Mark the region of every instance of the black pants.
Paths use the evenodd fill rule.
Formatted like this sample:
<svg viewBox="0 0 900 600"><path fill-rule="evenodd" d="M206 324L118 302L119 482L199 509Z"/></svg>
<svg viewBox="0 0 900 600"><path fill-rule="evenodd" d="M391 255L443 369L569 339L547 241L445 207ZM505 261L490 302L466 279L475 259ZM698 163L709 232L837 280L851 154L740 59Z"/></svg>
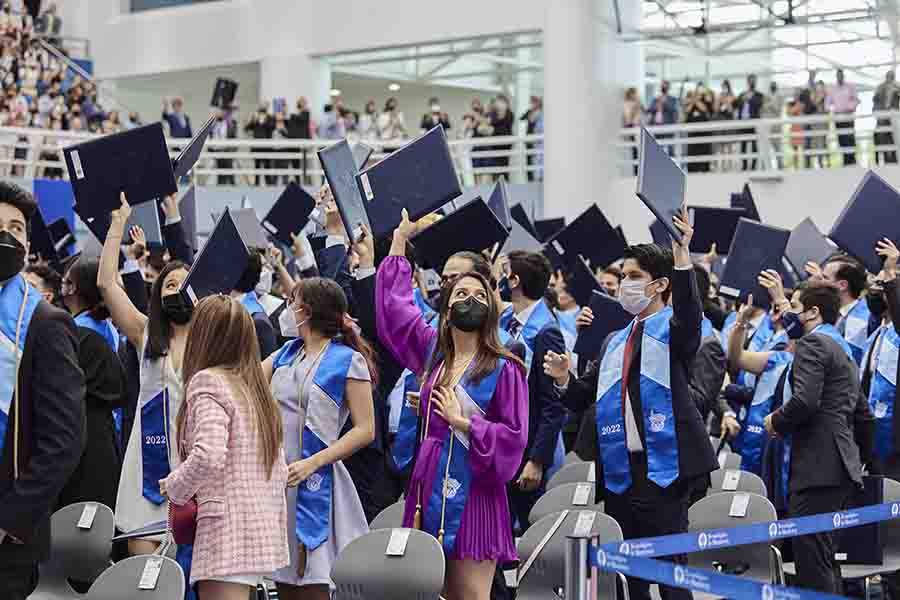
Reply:
<svg viewBox="0 0 900 600"><path fill-rule="evenodd" d="M842 151L843 165L856 165L854 123L851 119L850 121L836 121L836 129L848 131L838 134L839 145ZM847 149L851 151L843 153Z"/></svg>
<svg viewBox="0 0 900 600"><path fill-rule="evenodd" d="M32 557L30 552L23 552L22 547L7 542L0 544L0 597L4 600L25 600L33 591L37 582L37 563Z"/></svg>
<svg viewBox="0 0 900 600"><path fill-rule="evenodd" d="M834 558L835 550L835 540L832 532L825 532L793 538L793 552L797 573L795 584L799 587L838 595L842 594L840 567ZM830 487L813 488L797 492L791 492L789 500L789 512L792 518L839 511L845 508L851 492L849 480L847 485Z"/></svg>
<svg viewBox="0 0 900 600"><path fill-rule="evenodd" d="M894 141L892 131L874 133L875 146L893 145ZM889 151L877 151L876 156L876 160L878 155L883 155L885 164L897 164L897 155L896 151L891 150ZM890 127L892 122L888 119L880 119L877 123L878 127Z"/></svg>
<svg viewBox="0 0 900 600"><path fill-rule="evenodd" d="M607 491L605 497L605 512L617 521L622 528L624 539L630 539L673 534L686 532L688 528L688 509L689 493L692 488L691 482L675 482L665 489L661 488L647 478L646 454L630 454L631 464L632 486L621 495L613 494ZM647 600L651 598L649 590L650 582L630 577L628 585L631 600ZM689 600L693 597L690 590L659 585L662 600ZM687 559L686 555L676 555L660 559L686 565Z"/></svg>
<svg viewBox="0 0 900 600"><path fill-rule="evenodd" d="M740 147L740 153L743 154L751 153L755 154L758 153L758 146L756 140L752 140L748 141L742 141ZM742 167L744 171L755 170L757 166L757 158L747 159L746 157L742 162ZM755 134L755 129L746 129L739 132L742 135L750 135Z"/></svg>
<svg viewBox="0 0 900 600"><path fill-rule="evenodd" d="M529 516L531 510L544 491L545 482L542 482L541 486L538 490L528 492L522 490L516 482L518 478L518 473L508 485L507 488L512 524L516 536L523 534L530 527Z"/></svg>

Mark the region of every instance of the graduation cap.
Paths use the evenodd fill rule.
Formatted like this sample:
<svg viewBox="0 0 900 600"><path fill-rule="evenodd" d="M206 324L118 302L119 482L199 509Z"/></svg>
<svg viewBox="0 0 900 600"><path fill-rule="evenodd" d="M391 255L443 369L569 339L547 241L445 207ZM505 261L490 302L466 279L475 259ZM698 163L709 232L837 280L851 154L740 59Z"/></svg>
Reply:
<svg viewBox="0 0 900 600"><path fill-rule="evenodd" d="M616 225L615 230L621 239L626 248L628 246L628 242L623 229L621 225Z"/></svg>
<svg viewBox="0 0 900 600"><path fill-rule="evenodd" d="M526 213L522 204L520 203L510 207L510 213L511 219L520 224L530 235L536 239L540 238L538 233L531 220Z"/></svg>
<svg viewBox="0 0 900 600"><path fill-rule="evenodd" d="M633 318L621 305L618 300L598 290L593 290L589 305L594 317L590 326L579 331L573 351L581 358L585 358L589 360L595 359L599 356L604 342L610 333L626 328Z"/></svg>
<svg viewBox="0 0 900 600"><path fill-rule="evenodd" d="M409 214L410 220L414 221L432 212L461 195L461 189L443 127L438 125L427 132L356 175L359 192L363 201L375 239L389 236L401 221L401 211L405 208Z"/></svg>
<svg viewBox="0 0 900 600"><path fill-rule="evenodd" d="M509 198L508 189L505 180L499 179L495 184L491 192L487 203L493 212L506 229L510 230L512 226L512 218L510 212Z"/></svg>
<svg viewBox="0 0 900 600"><path fill-rule="evenodd" d="M543 244L515 218L513 217L509 234L506 242L503 246L501 253L507 253L514 250L521 250L531 252L541 252L543 249Z"/></svg>
<svg viewBox="0 0 900 600"><path fill-rule="evenodd" d="M196 192L195 186L192 184L184 193L178 201L181 218L181 224L186 240L195 253L198 248L197 223Z"/></svg>
<svg viewBox="0 0 900 600"><path fill-rule="evenodd" d="M503 245L510 233L484 200L478 197L444 218L438 220L415 235L410 241L422 266L441 271L447 259L457 252L466 250L477 252L492 249L495 244Z"/></svg>
<svg viewBox="0 0 900 600"><path fill-rule="evenodd" d="M739 219L746 216L745 210L741 208L695 207L688 206L688 211L694 230L694 234L691 240L689 249L691 252L708 253L714 243L720 252L730 247Z"/></svg>
<svg viewBox="0 0 900 600"><path fill-rule="evenodd" d="M316 205L314 198L296 183L291 182L280 195L260 224L276 239L287 246L291 246L293 242L292 234L297 236L308 222L311 214Z"/></svg>
<svg viewBox="0 0 900 600"><path fill-rule="evenodd" d="M883 179L872 171L868 171L834 224L829 236L841 249L860 260L871 273L878 273L882 267L882 260L875 250L877 242L884 238L892 240L895 244L900 243L900 193Z"/></svg>
<svg viewBox="0 0 900 600"><path fill-rule="evenodd" d="M591 300L593 292L600 289L600 285L595 276L593 271L582 256L577 256L572 266L569 276L566 280L566 287L569 293L575 300L579 306L585 306L589 304Z"/></svg>
<svg viewBox="0 0 900 600"><path fill-rule="evenodd" d="M67 250L76 240L74 233L65 218L59 218L47 225L47 231L53 244L54 250L61 259L68 254Z"/></svg>
<svg viewBox="0 0 900 600"><path fill-rule="evenodd" d="M224 108L232 107L238 88L238 82L225 78L217 78L214 87L211 102L211 107Z"/></svg>
<svg viewBox="0 0 900 600"><path fill-rule="evenodd" d="M665 226L659 219L654 219L654 220L649 227L653 243L660 246L667 246L671 243L671 238L667 228Z"/></svg>
<svg viewBox="0 0 900 600"><path fill-rule="evenodd" d="M121 206L120 192L125 192L129 204L133 206L175 193L177 189L161 123L156 123L93 139L64 148L63 153L76 201L80 214L92 216L107 215Z"/></svg>
<svg viewBox="0 0 900 600"><path fill-rule="evenodd" d="M742 217L739 222L730 248L718 292L725 297L745 302L749 293L753 295L754 305L768 310L770 302L768 291L758 284L758 274L764 270L771 269L784 273L783 255L790 236L790 231L770 226Z"/></svg>
<svg viewBox="0 0 900 600"><path fill-rule="evenodd" d="M546 241L552 238L563 229L565 228L565 218L550 218L548 219L541 219L535 220L533 224L535 229L538 234L538 238L542 241Z"/></svg>
<svg viewBox="0 0 900 600"><path fill-rule="evenodd" d="M567 264L573 265L578 254L589 260L594 267L604 267L614 262L622 257L626 248L620 237L598 207L594 203L567 226L553 237L548 243L553 245L557 251L564 255Z"/></svg>
<svg viewBox="0 0 900 600"><path fill-rule="evenodd" d="M371 227L369 216L360 191L355 179L358 171L356 163L349 145L346 140L342 140L317 152L345 229L352 243L356 243L362 235L362 225Z"/></svg>
<svg viewBox="0 0 900 600"><path fill-rule="evenodd" d="M637 195L665 227L672 238L681 241L681 234L673 224L673 217L679 214L684 201L686 182L685 173L648 131L642 127L641 135L640 163L637 181Z"/></svg>
<svg viewBox="0 0 900 600"><path fill-rule="evenodd" d="M761 218L750 189L749 183L745 183L742 192L739 194L731 194L731 207L744 209L746 212L746 218L754 221L761 222Z"/></svg>
<svg viewBox="0 0 900 600"><path fill-rule="evenodd" d="M172 162L172 166L175 179L179 180L190 172L198 160L201 154L206 141L216 120L216 117L211 117L189 143Z"/></svg>
<svg viewBox="0 0 900 600"><path fill-rule="evenodd" d="M374 151L374 148L362 142L357 142L351 149L358 171L364 169Z"/></svg>
<svg viewBox="0 0 900 600"><path fill-rule="evenodd" d="M179 291L184 294L189 301L196 305L199 300L207 296L219 293L230 293L245 271L249 262L249 251L229 210L226 208L209 238L201 249Z"/></svg>
<svg viewBox="0 0 900 600"><path fill-rule="evenodd" d="M791 233L785 252L785 256L799 280L805 280L808 276L805 270L805 266L809 261L820 265L835 252L835 247L819 230L810 218L805 218Z"/></svg>
<svg viewBox="0 0 900 600"><path fill-rule="evenodd" d="M122 243L129 244L134 243L130 235L130 231L133 226L138 226L143 230L147 244L152 245L164 246L164 240L162 235L160 219L160 210L156 201L134 206L132 212L125 227Z"/></svg>

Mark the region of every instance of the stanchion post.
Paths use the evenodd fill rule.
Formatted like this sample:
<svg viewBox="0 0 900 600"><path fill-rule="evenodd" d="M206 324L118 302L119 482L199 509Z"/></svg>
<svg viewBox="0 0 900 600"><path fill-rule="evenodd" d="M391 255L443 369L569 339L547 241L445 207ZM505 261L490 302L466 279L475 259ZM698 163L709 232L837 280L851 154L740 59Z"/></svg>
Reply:
<svg viewBox="0 0 900 600"><path fill-rule="evenodd" d="M589 600L588 539L583 537L568 537L566 542L565 563L565 600Z"/></svg>

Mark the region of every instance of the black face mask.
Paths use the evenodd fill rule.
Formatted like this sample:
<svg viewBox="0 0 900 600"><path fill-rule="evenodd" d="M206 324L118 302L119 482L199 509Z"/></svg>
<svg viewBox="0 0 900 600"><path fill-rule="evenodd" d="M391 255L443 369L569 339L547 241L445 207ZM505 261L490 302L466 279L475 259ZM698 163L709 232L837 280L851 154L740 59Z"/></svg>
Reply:
<svg viewBox="0 0 900 600"><path fill-rule="evenodd" d="M176 293L162 297L162 311L168 320L177 325L185 325L189 323L192 315L193 307L190 303L186 301L181 293Z"/></svg>
<svg viewBox="0 0 900 600"><path fill-rule="evenodd" d="M20 241L7 231L2 231L0 234L0 281L5 281L11 278L23 270L25 265L26 252L25 248Z"/></svg>
<svg viewBox="0 0 900 600"><path fill-rule="evenodd" d="M469 297L466 300L457 302L450 307L450 323L459 330L465 332L473 332L479 330L483 325L488 315L488 306L477 300L473 297Z"/></svg>
<svg viewBox="0 0 900 600"><path fill-rule="evenodd" d="M883 290L870 290L866 296L866 303L871 313L879 317L883 315L887 307L885 295Z"/></svg>

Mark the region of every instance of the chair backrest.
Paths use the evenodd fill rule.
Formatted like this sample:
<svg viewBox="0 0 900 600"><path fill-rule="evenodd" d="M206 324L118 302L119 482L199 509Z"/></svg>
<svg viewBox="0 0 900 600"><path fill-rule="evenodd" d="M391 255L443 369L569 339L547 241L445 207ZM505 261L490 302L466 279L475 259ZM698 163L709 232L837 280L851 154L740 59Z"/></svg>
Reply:
<svg viewBox="0 0 900 600"><path fill-rule="evenodd" d="M110 508L102 504L94 502L83 502L70 505L56 511L51 518L51 540L50 569L70 579L85 582L93 582L110 564L110 556L112 548L112 538L115 533L114 515ZM86 510L97 510L89 528L79 528L78 524Z"/></svg>
<svg viewBox="0 0 900 600"><path fill-rule="evenodd" d="M740 470L742 459L741 455L731 452L725 452L723 451L717 458L721 469L725 469Z"/></svg>
<svg viewBox="0 0 900 600"><path fill-rule="evenodd" d="M185 578L181 567L172 559L162 556L141 555L126 559L107 569L92 585L87 596L87 600L172 600L184 598ZM139 586L147 560L161 560L162 564L155 590L140 590Z"/></svg>
<svg viewBox="0 0 900 600"><path fill-rule="evenodd" d="M575 462L565 465L556 472L547 483L546 490L550 490L561 485L572 483L589 482L593 483L596 479L595 463L591 462L582 462Z"/></svg>
<svg viewBox="0 0 900 600"><path fill-rule="evenodd" d="M724 469L719 469L710 473L711 486L708 491L707 495L728 491L748 492L767 497L767 491L765 483L761 478L753 473L745 471ZM723 489L726 478L732 480L737 477L736 487L731 490L727 490Z"/></svg>
<svg viewBox="0 0 900 600"><path fill-rule="evenodd" d="M553 598L558 589L564 587L565 579L565 551L567 537L573 535L577 521L582 513L594 513L594 521L591 531L591 537L596 536L600 544L622 541L623 535L620 526L612 517L597 511L583 510L571 510L519 582L516 596L523 600L531 598ZM550 514L541 519L528 529L518 543L517 548L520 558L520 570L559 518L559 514ZM599 584L602 598L615 598L615 576L611 574L601 574Z"/></svg>
<svg viewBox="0 0 900 600"><path fill-rule="evenodd" d="M564 456L563 466L578 462L584 462L578 455L575 451L571 451Z"/></svg>
<svg viewBox="0 0 900 600"><path fill-rule="evenodd" d="M714 452L719 450L721 444L722 451L727 452L731 452L730 446L726 441L723 445L719 438L710 436L709 438Z"/></svg>
<svg viewBox="0 0 900 600"><path fill-rule="evenodd" d="M892 519L883 522L882 533L885 553L900 554L900 519ZM900 502L900 482L886 477L883 480L883 501L886 503L893 503Z"/></svg>
<svg viewBox="0 0 900 600"><path fill-rule="evenodd" d="M405 500L400 500L381 511L375 518L370 525L370 530L387 529L398 528L402 526L402 521L405 508Z"/></svg>
<svg viewBox="0 0 900 600"><path fill-rule="evenodd" d="M386 556L386 551L393 529L383 529L372 531L348 544L339 554L333 566L331 575L336 587L335 600L437 600L443 588L445 572L445 562L443 550L435 538L422 531L410 530L404 556Z"/></svg>
<svg viewBox="0 0 900 600"><path fill-rule="evenodd" d="M594 484L589 484L589 492L586 505L576 505L572 503L576 496L576 490L585 483L567 483L549 490L539 498L533 507L529 515L530 524L536 523L549 514L558 513L566 509L579 510L588 508L594 504L596 488Z"/></svg>
<svg viewBox="0 0 900 600"><path fill-rule="evenodd" d="M691 506L688 511L689 531L696 531L729 528L761 522L777 520L777 513L774 506L766 497L753 493L728 491L717 493L701 499ZM772 581L770 557L770 546L767 542L702 551L688 554L689 565L710 569L713 562L723 563L728 567L744 567L749 571L748 576ZM745 517L731 517L730 512L735 496L747 494L749 498Z"/></svg>

